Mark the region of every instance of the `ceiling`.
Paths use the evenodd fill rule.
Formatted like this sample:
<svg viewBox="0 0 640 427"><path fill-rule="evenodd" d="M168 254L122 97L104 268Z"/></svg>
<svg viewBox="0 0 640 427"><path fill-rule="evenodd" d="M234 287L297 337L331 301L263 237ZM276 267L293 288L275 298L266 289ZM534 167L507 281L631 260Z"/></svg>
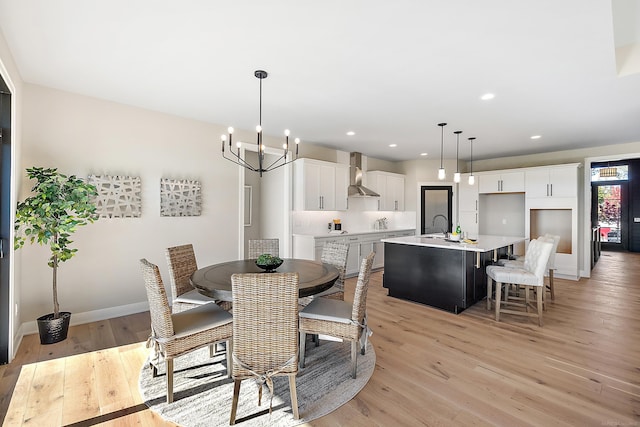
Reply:
<svg viewBox="0 0 640 427"><path fill-rule="evenodd" d="M640 141L640 73L617 73L616 46L640 46L640 9L639 0L615 0L613 9L610 1L558 0L513 1L505 0L395 0L325 0L223 1L117 0L104 1L68 0L0 0L0 27L24 81L166 113L242 129L253 129L258 122L259 84L253 70L265 69L270 75L263 83L263 132L280 136L286 127L302 141L388 160L404 160L440 157L440 121L449 123L444 129L444 158L456 158L455 130L461 130L460 159L469 159L468 137L474 137L474 160ZM493 100L480 100L485 93L496 94Z"/></svg>

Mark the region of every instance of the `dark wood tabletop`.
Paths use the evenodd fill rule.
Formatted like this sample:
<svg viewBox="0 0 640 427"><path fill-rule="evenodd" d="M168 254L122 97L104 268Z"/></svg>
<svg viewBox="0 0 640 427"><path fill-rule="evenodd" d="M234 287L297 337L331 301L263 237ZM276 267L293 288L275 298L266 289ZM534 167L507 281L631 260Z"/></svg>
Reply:
<svg viewBox="0 0 640 427"><path fill-rule="evenodd" d="M232 294L231 275L238 273L254 273L271 274L258 267L255 263L255 259L246 259L212 265L199 269L193 273L190 280L192 285L201 293L217 300L232 301ZM299 259L283 259L283 264L277 268L275 272L297 272L299 276L299 296L304 297L314 295L330 288L339 276L338 269L330 264L315 261Z"/></svg>

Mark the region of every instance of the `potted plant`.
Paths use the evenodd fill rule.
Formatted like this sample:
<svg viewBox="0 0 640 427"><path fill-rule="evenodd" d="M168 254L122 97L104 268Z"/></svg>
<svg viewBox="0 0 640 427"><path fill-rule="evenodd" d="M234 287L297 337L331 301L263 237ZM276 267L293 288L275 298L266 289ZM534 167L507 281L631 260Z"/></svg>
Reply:
<svg viewBox="0 0 640 427"><path fill-rule="evenodd" d="M41 343L50 344L66 339L71 313L67 312L60 312L57 291L57 271L59 263L67 261L76 254L77 249L70 247L70 236L79 227L93 222L97 219L95 202L96 188L73 175L69 176L59 173L56 168L31 167L26 170L28 178L37 180L31 190L33 194L17 205L16 213L14 246L16 250L24 246L25 242L48 245L51 255L47 264L53 269L53 312L37 319Z"/></svg>

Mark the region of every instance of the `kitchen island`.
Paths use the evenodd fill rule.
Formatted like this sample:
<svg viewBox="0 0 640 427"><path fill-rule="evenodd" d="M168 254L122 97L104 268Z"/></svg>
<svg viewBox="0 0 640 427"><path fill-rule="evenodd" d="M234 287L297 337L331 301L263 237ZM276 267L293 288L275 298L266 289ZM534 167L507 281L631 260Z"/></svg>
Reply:
<svg viewBox="0 0 640 427"><path fill-rule="evenodd" d="M389 296L414 301L452 312L458 313L486 297L486 266L492 264L500 257L510 256L514 244L524 241L524 237L480 235L475 242L455 242L447 240L441 235L423 235L383 239L384 247L384 267L383 286L388 289Z"/></svg>

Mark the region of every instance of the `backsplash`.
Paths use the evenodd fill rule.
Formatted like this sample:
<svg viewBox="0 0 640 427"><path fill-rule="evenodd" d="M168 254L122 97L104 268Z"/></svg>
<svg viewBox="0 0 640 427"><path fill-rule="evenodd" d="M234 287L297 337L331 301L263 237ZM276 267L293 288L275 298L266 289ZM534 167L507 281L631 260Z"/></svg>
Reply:
<svg viewBox="0 0 640 427"><path fill-rule="evenodd" d="M351 233L358 233L370 231L374 231L378 219L387 218L388 229L411 229L416 228L416 215L415 211L406 211L402 212L369 210L363 210L369 207L367 202L371 199L365 199L351 198L349 201L349 210L345 211L292 211L292 230L293 234L304 234L317 235L328 234L328 223L333 222L334 219L340 219L342 226L342 230Z"/></svg>

